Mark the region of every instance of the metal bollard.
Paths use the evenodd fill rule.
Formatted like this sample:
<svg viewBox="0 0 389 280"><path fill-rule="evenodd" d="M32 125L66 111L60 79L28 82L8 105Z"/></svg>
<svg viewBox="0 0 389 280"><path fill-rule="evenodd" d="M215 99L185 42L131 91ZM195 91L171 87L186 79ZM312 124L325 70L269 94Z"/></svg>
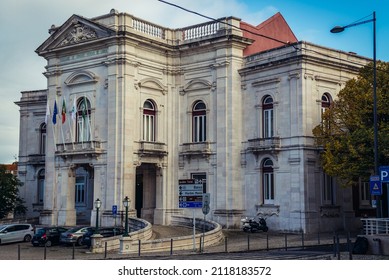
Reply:
<svg viewBox="0 0 389 280"><path fill-rule="evenodd" d="M75 257L75 243L71 244L73 245L72 250L72 258L74 261Z"/></svg>
<svg viewBox="0 0 389 280"><path fill-rule="evenodd" d="M105 246L104 255L104 259L108 258L107 257L107 242L105 242Z"/></svg>
<svg viewBox="0 0 389 280"><path fill-rule="evenodd" d="M20 257L20 244L18 244L18 260L22 259Z"/></svg>
<svg viewBox="0 0 389 280"><path fill-rule="evenodd" d="M170 244L170 255L173 255L173 240L171 237Z"/></svg>
<svg viewBox="0 0 389 280"><path fill-rule="evenodd" d="M285 249L287 252L287 233L285 233Z"/></svg>
<svg viewBox="0 0 389 280"><path fill-rule="evenodd" d="M224 241L225 245L224 243L225 247L225 252L228 252L228 237L225 237L225 243Z"/></svg>
<svg viewBox="0 0 389 280"><path fill-rule="evenodd" d="M138 256L142 255L141 254L141 240L138 240Z"/></svg>
<svg viewBox="0 0 389 280"><path fill-rule="evenodd" d="M267 234L267 241L266 246L266 250L269 251L269 234Z"/></svg>
<svg viewBox="0 0 389 280"><path fill-rule="evenodd" d="M247 238L247 251L250 251L250 236L248 233Z"/></svg>

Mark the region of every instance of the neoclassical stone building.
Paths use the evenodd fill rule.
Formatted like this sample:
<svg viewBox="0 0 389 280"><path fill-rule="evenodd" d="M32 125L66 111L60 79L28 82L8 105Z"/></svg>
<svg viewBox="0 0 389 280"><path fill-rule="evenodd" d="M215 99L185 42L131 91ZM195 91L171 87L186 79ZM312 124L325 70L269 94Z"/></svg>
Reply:
<svg viewBox="0 0 389 280"><path fill-rule="evenodd" d="M243 216L265 215L271 229L310 232L339 229L356 225L356 199L351 189L339 189L335 180L323 174L319 160L319 151L314 144L312 129L321 122L321 114L335 97L347 80L357 75L358 68L369 62L366 58L297 40L281 15L277 14L257 27L232 17L178 29L169 29L112 9L109 14L90 19L74 15L59 27L51 26L49 38L35 51L46 60L47 89L22 92L22 98L15 103L20 107L20 132L19 177L24 184L22 194L27 203L29 217L39 217L40 223L61 225L94 224L96 212L93 201L101 199L101 225L110 225L117 222L111 208L117 206L119 215L123 210L122 201L127 196L131 199L130 213L156 224L169 224L173 216L180 215L203 217L201 209L179 208L178 180L194 178L202 182L204 192L210 193L210 212L206 217L230 228L238 227Z"/></svg>

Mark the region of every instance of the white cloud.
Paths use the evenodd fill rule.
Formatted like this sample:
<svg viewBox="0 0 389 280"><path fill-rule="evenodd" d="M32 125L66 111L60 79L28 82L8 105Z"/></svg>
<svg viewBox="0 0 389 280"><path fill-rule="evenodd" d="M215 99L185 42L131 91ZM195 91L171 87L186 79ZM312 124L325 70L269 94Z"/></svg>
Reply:
<svg viewBox="0 0 389 280"><path fill-rule="evenodd" d="M76 14L89 18L109 13L112 7L120 12L125 12L165 27L178 28L207 21L207 19L156 0L114 0L110 1L102 0L71 0L63 1L41 0L2 0L0 12L0 34L2 34L2 42L0 46L0 103L2 107L0 111L0 130L1 134L0 143L0 163L11 163L14 159L14 155L18 154L19 130L19 107L13 103L21 98L20 91L46 89L46 79L42 74L45 70L46 61L35 53L36 48L48 38L48 30L52 24L59 26L65 22L71 15ZM253 11L241 0L198 0L194 1L180 0L175 0L171 2L186 8L213 18L218 18L228 16L234 16L254 25L258 24L275 13L275 9L271 7L258 11Z"/></svg>

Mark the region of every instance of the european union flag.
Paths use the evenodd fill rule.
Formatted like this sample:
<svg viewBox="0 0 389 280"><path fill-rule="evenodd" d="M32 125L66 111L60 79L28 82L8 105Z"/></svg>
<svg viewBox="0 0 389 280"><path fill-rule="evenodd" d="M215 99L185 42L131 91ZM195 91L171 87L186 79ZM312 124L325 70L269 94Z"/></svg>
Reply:
<svg viewBox="0 0 389 280"><path fill-rule="evenodd" d="M57 120L58 109L57 108L56 99L54 105L53 116L52 121L54 125L56 124Z"/></svg>

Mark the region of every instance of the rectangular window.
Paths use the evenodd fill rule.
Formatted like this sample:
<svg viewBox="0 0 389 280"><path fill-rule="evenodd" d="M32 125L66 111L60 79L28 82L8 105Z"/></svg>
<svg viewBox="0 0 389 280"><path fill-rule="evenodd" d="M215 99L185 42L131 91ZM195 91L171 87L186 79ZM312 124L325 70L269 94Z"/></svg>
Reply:
<svg viewBox="0 0 389 280"><path fill-rule="evenodd" d="M155 141L154 130L154 115L150 115L144 114L143 117L144 128L143 129L143 140L146 141L153 142Z"/></svg>
<svg viewBox="0 0 389 280"><path fill-rule="evenodd" d="M38 181L38 204L43 204L44 198L45 181L45 179L43 178L39 178Z"/></svg>
<svg viewBox="0 0 389 280"><path fill-rule="evenodd" d="M263 181L263 190L264 200L264 204L274 204L274 196L275 198L274 189L274 174L272 173L264 173L263 176L264 176Z"/></svg>
<svg viewBox="0 0 389 280"><path fill-rule="evenodd" d="M264 110L264 138L270 138L274 136L273 125L273 109L266 109L268 110Z"/></svg>
<svg viewBox="0 0 389 280"><path fill-rule="evenodd" d="M85 205L86 201L85 187L86 183L86 177L84 176L78 176L76 177L75 192L75 204L80 206L81 205Z"/></svg>
<svg viewBox="0 0 389 280"><path fill-rule="evenodd" d="M330 176L326 174L324 174L323 177L323 204L326 205L334 205L335 203L335 195L334 191L333 178Z"/></svg>
<svg viewBox="0 0 389 280"><path fill-rule="evenodd" d="M371 198L370 191L370 183L368 182L361 182L359 185L359 198L360 206L363 207L369 207L371 206L370 202Z"/></svg>
<svg viewBox="0 0 389 280"><path fill-rule="evenodd" d="M193 116L193 142L202 142L206 141L206 116L204 115Z"/></svg>

